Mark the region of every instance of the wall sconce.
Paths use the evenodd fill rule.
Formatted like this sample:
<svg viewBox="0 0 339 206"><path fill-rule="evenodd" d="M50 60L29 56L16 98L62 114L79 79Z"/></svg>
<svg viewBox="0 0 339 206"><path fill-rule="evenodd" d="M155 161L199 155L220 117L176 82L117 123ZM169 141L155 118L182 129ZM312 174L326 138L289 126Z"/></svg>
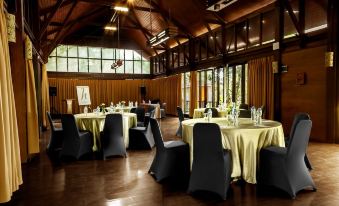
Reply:
<svg viewBox="0 0 339 206"><path fill-rule="evenodd" d="M325 52L325 67L333 67L334 65L334 52Z"/></svg>
<svg viewBox="0 0 339 206"><path fill-rule="evenodd" d="M14 42L15 44L16 40L16 35L15 31L16 27L15 16L16 15L8 13L6 14L7 24L7 30L8 38L8 42Z"/></svg>

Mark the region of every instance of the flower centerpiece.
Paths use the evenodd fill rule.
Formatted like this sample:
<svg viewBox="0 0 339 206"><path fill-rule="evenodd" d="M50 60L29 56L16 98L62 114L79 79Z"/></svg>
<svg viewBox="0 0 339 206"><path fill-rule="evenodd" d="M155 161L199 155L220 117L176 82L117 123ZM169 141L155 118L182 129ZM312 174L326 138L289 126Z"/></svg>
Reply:
<svg viewBox="0 0 339 206"><path fill-rule="evenodd" d="M105 108L105 103L101 103L99 106L100 110L100 112L105 113L106 109L105 110L106 106Z"/></svg>
<svg viewBox="0 0 339 206"><path fill-rule="evenodd" d="M121 103L121 107L124 107L126 102L124 101L119 102Z"/></svg>

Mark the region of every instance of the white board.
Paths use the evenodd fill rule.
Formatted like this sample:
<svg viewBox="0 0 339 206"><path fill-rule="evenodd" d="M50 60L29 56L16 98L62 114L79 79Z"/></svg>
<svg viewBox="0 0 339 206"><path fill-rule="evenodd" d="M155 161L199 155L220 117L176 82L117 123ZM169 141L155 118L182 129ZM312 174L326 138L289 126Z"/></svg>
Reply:
<svg viewBox="0 0 339 206"><path fill-rule="evenodd" d="M90 94L89 87L87 86L76 86L77 93L78 99L79 106L80 105L91 105Z"/></svg>

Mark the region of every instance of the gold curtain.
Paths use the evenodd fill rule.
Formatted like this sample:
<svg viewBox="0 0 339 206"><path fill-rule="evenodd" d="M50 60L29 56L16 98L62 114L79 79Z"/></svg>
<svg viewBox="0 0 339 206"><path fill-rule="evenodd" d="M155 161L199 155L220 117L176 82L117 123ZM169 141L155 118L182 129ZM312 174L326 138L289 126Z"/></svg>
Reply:
<svg viewBox="0 0 339 206"><path fill-rule="evenodd" d="M274 76L272 66L273 57L272 56L251 60L248 63L248 89L249 105L253 105L256 107L265 106L265 118L272 119L274 118Z"/></svg>
<svg viewBox="0 0 339 206"><path fill-rule="evenodd" d="M6 21L4 10L3 0L0 0L0 98L0 169L0 203L7 202L11 199L12 193L18 189L20 184L22 184L21 164L18 131L17 120L14 97L9 52Z"/></svg>
<svg viewBox="0 0 339 206"><path fill-rule="evenodd" d="M31 44L30 40L26 34L25 40L26 60L26 91L27 119L27 127L28 149L28 155L32 154L39 153L39 130L38 119L37 104L34 73L33 65L31 57L31 53L32 49L31 48Z"/></svg>
<svg viewBox="0 0 339 206"><path fill-rule="evenodd" d="M48 126L48 122L46 112L49 111L50 111L50 107L49 92L49 87L48 80L47 69L45 64L43 64L42 67L42 81L41 85L42 99L42 121L43 127L47 128Z"/></svg>
<svg viewBox="0 0 339 206"><path fill-rule="evenodd" d="M194 109L196 109L197 105L196 101L197 95L197 72L195 71L191 71L190 74L190 99L189 116L192 117L193 117Z"/></svg>

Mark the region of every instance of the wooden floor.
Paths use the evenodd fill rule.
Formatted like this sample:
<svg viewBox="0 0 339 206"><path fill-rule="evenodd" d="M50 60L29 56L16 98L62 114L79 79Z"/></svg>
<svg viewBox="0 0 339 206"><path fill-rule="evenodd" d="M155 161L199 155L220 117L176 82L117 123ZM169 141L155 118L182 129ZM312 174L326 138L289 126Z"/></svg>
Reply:
<svg viewBox="0 0 339 206"><path fill-rule="evenodd" d="M186 192L187 186L185 182L180 184L168 182L161 184L157 183L147 172L153 158L155 151L128 151L128 158L115 158L107 160L87 160L70 163L51 162L44 150L49 137L49 131L43 133L41 144L41 155L30 163L23 164L23 175L24 183L14 195L12 201L5 205L32 205L36 206L45 205L49 206L58 205L74 206L79 205L111 206L134 205L158 206L165 205L254 205L266 206L290 205L339 206L339 145L310 143L308 154L314 168L311 174L318 188L318 192L305 191L299 192L296 199L292 200L283 192L269 188L265 188L258 191L256 185L236 182L232 183L231 190L226 201L221 200L212 195L204 195L198 198L190 196ZM177 118L167 118L161 121L161 127L165 140L174 139L177 126Z"/></svg>

